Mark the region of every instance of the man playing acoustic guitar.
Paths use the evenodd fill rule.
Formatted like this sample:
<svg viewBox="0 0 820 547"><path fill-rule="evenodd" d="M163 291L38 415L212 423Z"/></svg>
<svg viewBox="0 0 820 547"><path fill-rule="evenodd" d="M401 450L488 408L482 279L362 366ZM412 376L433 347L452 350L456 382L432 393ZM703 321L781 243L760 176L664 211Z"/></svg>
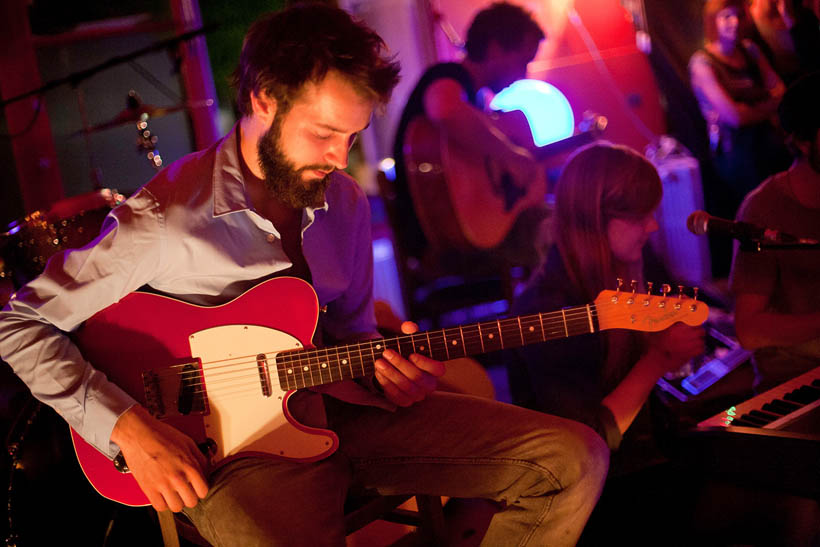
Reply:
<svg viewBox="0 0 820 547"><path fill-rule="evenodd" d="M501 119L486 112L479 91L486 88L495 93L526 76L527 68L545 35L532 16L520 7L506 2L497 2L477 13L468 30L465 45L466 56L459 62L439 63L427 69L409 96L397 129L393 152L396 162L396 191L408 253L420 259L429 247L471 252L470 247L505 257L510 263L534 267L547 246L545 169L540 173L533 152L535 148L529 126L520 111L503 114ZM440 142L448 143L440 158L444 173L433 180L425 179L431 173L417 167L423 162L440 163L422 156L437 155L424 150L430 145L438 147ZM458 225L457 229L449 229L450 222ZM488 179L488 184L478 184L479 180ZM461 159L456 165L452 160L453 156ZM444 202L453 202L443 210Z"/></svg>
<svg viewBox="0 0 820 547"><path fill-rule="evenodd" d="M205 366L228 368L203 355L219 355L248 332L267 331L255 311L244 322L237 310L246 299L265 294L266 302L249 302L249 308L267 310L271 320L292 313L295 323L322 307L315 342L365 340L377 338L373 309L370 219L367 199L352 179L343 173L355 136L368 126L374 107L387 101L398 78L398 66L385 57L382 39L340 10L321 5L300 5L259 19L247 33L235 77L242 119L221 141L166 168L109 215L99 237L89 246L54 256L44 274L19 290L0 315L0 353L39 399L56 408L77 434L78 451L85 441L107 456L125 463L148 502L159 510L184 511L213 545L344 545L343 502L352 483L386 492L491 498L507 505L495 516L483 541L488 545L569 545L575 543L601 491L609 460L605 444L590 428L570 421L484 399L433 392L445 365L424 355L423 347L406 359L376 343L375 373L353 380L353 372L329 383L323 375L324 361L278 369L280 382L302 386L316 373L326 388L298 389L285 398L288 433L311 437L312 427L330 427L333 441L311 455L288 458L289 446L277 452L255 449L230 454L230 447L218 446L205 457L191 436L151 414L196 415L197 400L214 398L201 420L209 438L229 439L234 430L215 431L221 424L242 428L215 399L225 384L220 378L197 383ZM116 383L118 361L137 366L157 352L158 337L181 330L178 342L201 360L187 363L174 409L153 398L164 379L143 375L145 394ZM149 302L135 331L156 335L97 337L101 353L86 333L111 311L134 302ZM258 388L247 396L270 401L269 367L276 357L253 352L250 358ZM275 295L253 292L278 281L291 288L304 285L295 277L310 282L319 300L292 307L293 289ZM207 317L224 312L226 326L186 327L184 316ZM218 400L242 406L245 400L239 392ZM250 410L247 419L263 419L269 410ZM180 314L164 311L173 298ZM301 328L279 328L283 337ZM250 446L265 446L252 433ZM128 333L126 312L120 330ZM201 342L212 349L193 351Z"/></svg>

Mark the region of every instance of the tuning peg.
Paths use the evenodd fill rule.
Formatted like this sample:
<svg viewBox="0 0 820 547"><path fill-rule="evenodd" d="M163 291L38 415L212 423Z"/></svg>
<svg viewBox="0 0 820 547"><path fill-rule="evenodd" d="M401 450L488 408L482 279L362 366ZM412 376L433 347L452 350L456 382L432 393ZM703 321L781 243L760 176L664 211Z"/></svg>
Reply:
<svg viewBox="0 0 820 547"><path fill-rule="evenodd" d="M644 299L643 304L645 306L649 306L651 294L652 294L653 282L647 282L647 298Z"/></svg>
<svg viewBox="0 0 820 547"><path fill-rule="evenodd" d="M678 285L678 295L677 297L678 301L675 305L675 310L680 310L681 308L681 302L683 295L684 286L682 285Z"/></svg>
<svg viewBox="0 0 820 547"><path fill-rule="evenodd" d="M664 308L666 304L666 300L667 296L671 290L671 286L667 284L662 284L661 288L662 296L663 296L661 300L658 305L658 307L663 308Z"/></svg>
<svg viewBox="0 0 820 547"><path fill-rule="evenodd" d="M698 296L699 288L697 287L693 287L693 298L694 302L690 305L689 309L693 312L697 310L697 306L696 304Z"/></svg>
<svg viewBox="0 0 820 547"><path fill-rule="evenodd" d="M637 280L632 279L634 280L631 280L631 287L632 291L631 295L627 301L627 304L633 304L635 300L635 297L637 289Z"/></svg>
<svg viewBox="0 0 820 547"><path fill-rule="evenodd" d="M619 277L617 279L616 277L617 287L616 285L615 295L612 296L611 301L611 302L615 303L619 302L618 301L621 289L623 285L623 279Z"/></svg>

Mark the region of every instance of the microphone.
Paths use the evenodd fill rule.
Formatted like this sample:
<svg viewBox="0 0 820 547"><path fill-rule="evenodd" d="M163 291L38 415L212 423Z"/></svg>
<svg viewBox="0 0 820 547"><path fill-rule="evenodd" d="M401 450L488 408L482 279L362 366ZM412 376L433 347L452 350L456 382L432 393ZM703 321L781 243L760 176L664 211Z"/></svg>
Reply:
<svg viewBox="0 0 820 547"><path fill-rule="evenodd" d="M691 213L687 220L687 229L695 235L719 234L728 236L745 243L765 241L783 243L789 243L808 242L791 235L783 233L773 229L764 228L751 223L728 220L712 216L702 210Z"/></svg>

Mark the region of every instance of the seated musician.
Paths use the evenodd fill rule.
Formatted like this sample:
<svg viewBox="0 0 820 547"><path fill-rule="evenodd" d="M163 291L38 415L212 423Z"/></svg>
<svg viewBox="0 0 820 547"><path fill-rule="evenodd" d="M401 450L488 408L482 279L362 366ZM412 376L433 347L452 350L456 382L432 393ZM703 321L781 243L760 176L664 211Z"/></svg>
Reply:
<svg viewBox="0 0 820 547"><path fill-rule="evenodd" d="M440 245L435 233L431 234L432 241L428 241L411 206L413 199L410 193L405 148L408 144L407 133L411 122L423 116L461 149L471 151L476 162L482 162L481 158L489 157L502 162L516 184L525 185L537 176L533 155L526 145L532 146L532 135L527 133L530 142L516 142L500 128L481 103L479 91L486 88L495 93L526 76L527 65L534 58L544 33L528 12L517 6L504 2L496 2L476 15L468 30L465 46L466 57L459 62L440 63L428 68L418 81L405 106L397 130L394 146L396 165L396 194L404 208L401 212L401 229L407 233L406 252L420 258L429 245ZM546 247L545 220L548 212L541 202L523 211L502 242L492 252L502 254L512 262L532 267L539 261L538 252Z"/></svg>
<svg viewBox="0 0 820 547"><path fill-rule="evenodd" d="M772 250L757 252L738 250L735 254L730 280L730 289L735 299L735 319L738 338L744 347L754 351L754 361L757 367L759 391L763 391L820 365L820 251L816 250ZM795 236L820 240L820 107L816 98L820 95L820 73L816 72L797 81L787 90L778 111L782 126L789 134L796 157L790 168L769 178L746 197L737 215L740 220Z"/></svg>
<svg viewBox="0 0 820 547"><path fill-rule="evenodd" d="M521 295L514 301L512 313L523 314L585 304L594 300L600 291L614 288L618 277L626 281L623 290L629 295L633 279L638 293L646 293L646 281L654 281L657 295L660 281L646 267L644 248L651 233L659 228L654 216L662 195L662 183L652 163L628 147L601 142L581 147L568 159L555 186L554 246ZM594 427L613 451L610 477L617 478L629 471L639 471L663 460L650 438L650 423L645 404L657 380L667 372L675 370L704 351L704 329L676 323L662 332L648 333L618 329L555 340L546 344L522 347L507 356L511 395L516 404L580 421ZM596 529L604 536L591 536L592 531L585 532L584 539L592 545L613 542L615 528L626 532L622 539L632 544L644 544L656 530L652 524L665 522L673 500L659 491L650 492L633 479L627 479L621 490L606 487L596 516L605 508L615 527L600 523ZM666 479L645 478L644 487L662 482L667 494L673 487Z"/></svg>
<svg viewBox="0 0 820 547"><path fill-rule="evenodd" d="M338 451L308 463L244 453L226 462L208 461L189 435L152 416L138 401L144 394L128 393L85 360L68 332L76 331L88 318L142 287L199 307L225 304L267 279L283 275L309 280L318 296L324 333L339 341L376 338L369 203L354 181L344 173L351 143L369 123L374 107L387 101L397 80L398 66L386 57L382 38L341 10L318 4L305 4L259 18L246 35L235 77L242 119L222 140L165 168L109 216L99 237L88 247L55 255L42 275L20 289L0 314L0 353L40 400L53 406L85 440L112 459L120 452L137 483L156 510L185 511L203 536L214 545L344 545L343 501L352 483L388 492L492 498L508 508L495 516L483 541L489 545L571 545L576 541L600 493L609 458L604 443L585 425L485 399L433 392L444 365L419 353L406 357L386 349L375 362L374 376L329 383L323 391L300 389L291 398L290 412L312 426L330 426L339 437ZM152 317L172 332L184 329L175 317ZM283 313L278 296L270 295L270 314Z"/></svg>

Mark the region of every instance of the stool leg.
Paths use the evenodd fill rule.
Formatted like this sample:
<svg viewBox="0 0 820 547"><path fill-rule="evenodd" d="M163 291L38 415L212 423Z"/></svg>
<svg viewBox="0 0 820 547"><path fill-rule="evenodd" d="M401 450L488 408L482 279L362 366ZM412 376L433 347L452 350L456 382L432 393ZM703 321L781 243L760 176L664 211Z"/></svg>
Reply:
<svg viewBox="0 0 820 547"><path fill-rule="evenodd" d="M447 544L447 535L441 501L441 497L435 496L417 495L416 498L421 523L420 530L427 536L426 539L431 542L431 545L444 546Z"/></svg>
<svg viewBox="0 0 820 547"><path fill-rule="evenodd" d="M160 525L164 547L180 547L179 537L177 531L174 515L169 509L165 511L157 511L158 518Z"/></svg>

